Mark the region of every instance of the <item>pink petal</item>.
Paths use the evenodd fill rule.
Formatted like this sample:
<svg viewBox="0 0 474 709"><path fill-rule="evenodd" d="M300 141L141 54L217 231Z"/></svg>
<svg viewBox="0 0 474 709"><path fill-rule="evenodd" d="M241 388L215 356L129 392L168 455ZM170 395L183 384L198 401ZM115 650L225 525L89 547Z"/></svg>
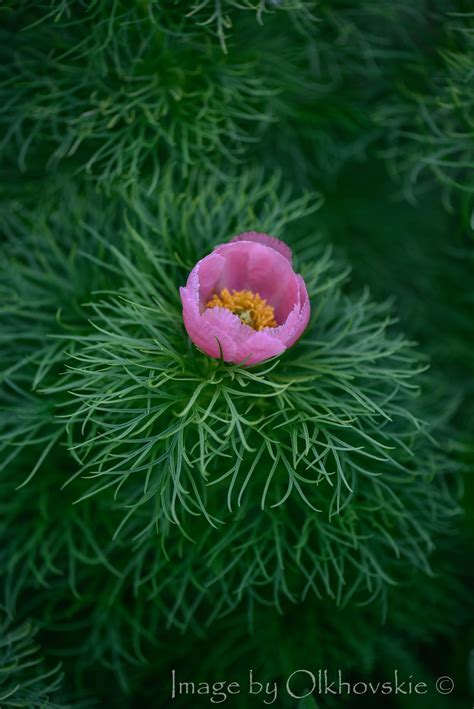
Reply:
<svg viewBox="0 0 474 709"><path fill-rule="evenodd" d="M252 364L277 355L286 349L284 343L277 338L273 338L268 335L268 330L258 332L241 322L238 316L223 308L215 307L206 310L200 319L211 327L213 337L221 343L224 360L237 363L245 361L247 365ZM227 341L228 336L232 341L234 348L230 347Z"/></svg>
<svg viewBox="0 0 474 709"><path fill-rule="evenodd" d="M236 350L236 346L232 335L227 332L225 323L216 328L213 323L206 320L200 312L195 294L188 287L180 288L180 294L183 307L183 319L187 332L191 339L197 347L210 356L218 358L222 355L225 361L234 361ZM210 313L212 309L205 309L204 314ZM225 311L230 315L233 316L229 311Z"/></svg>
<svg viewBox="0 0 474 709"><path fill-rule="evenodd" d="M286 347L291 347L303 333L309 323L310 315L310 303L308 294L304 280L299 274L295 274L299 288L299 292L297 302L292 312L284 325L275 329L278 330L277 336L282 338L285 343Z"/></svg>
<svg viewBox="0 0 474 709"><path fill-rule="evenodd" d="M226 263L220 274L217 284L217 293L224 288L231 290L250 290L257 293L275 308L275 318L279 324L283 323L291 311L298 296L298 283L290 262L276 250L272 248L259 243L244 241L237 242L233 241L219 246L214 250L213 254L217 254L225 259Z"/></svg>
<svg viewBox="0 0 474 709"><path fill-rule="evenodd" d="M259 232L252 231L248 232L245 232L235 236L231 239L230 243L237 241L248 241L260 243L270 247L282 254L291 264L292 262L292 252L286 243L275 237Z"/></svg>
<svg viewBox="0 0 474 709"><path fill-rule="evenodd" d="M214 252L202 259L195 265L188 278L187 286L191 286L199 295L200 307L201 311L205 309L207 303L219 288L218 284L222 273L226 264L225 259Z"/></svg>

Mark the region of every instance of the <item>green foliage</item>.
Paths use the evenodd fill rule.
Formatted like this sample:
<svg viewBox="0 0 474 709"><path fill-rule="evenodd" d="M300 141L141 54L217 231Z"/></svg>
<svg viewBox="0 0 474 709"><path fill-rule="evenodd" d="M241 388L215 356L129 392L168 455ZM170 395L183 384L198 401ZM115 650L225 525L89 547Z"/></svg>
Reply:
<svg viewBox="0 0 474 709"><path fill-rule="evenodd" d="M448 387L451 391L467 389L471 380L473 363L471 354L473 294L470 285L474 276L474 258L470 234L464 231L458 220L447 213L438 195L430 194L419 196L415 205L404 202L400 195L394 193L393 184L384 182L384 166L378 159L366 164L364 182L356 186L349 171L340 174L336 187L326 193L325 205L320 214L322 231L333 239L353 266L353 274L357 284L368 284L376 297L380 298L390 292L396 300L397 308L406 330L429 351L434 362L448 373ZM363 200L368 191L374 197L370 221ZM347 207L347 211L337 210L341 200Z"/></svg>
<svg viewBox="0 0 474 709"><path fill-rule="evenodd" d="M472 468L472 247L465 230L471 215L471 17L462 1L335 1L193 0L76 3L62 0L2 4L0 101L2 194L0 200L0 603L6 618L0 629L0 705L73 706L65 698L91 694L110 707L166 706L171 667L212 681L255 670L282 683L296 667L342 668L365 680L399 666L432 680L438 666L430 654L460 658L441 670L461 678L470 648L470 551L463 538L472 528L458 514L473 505ZM195 262L219 243L248 228L274 233L290 244L310 290L313 318L303 338L281 357L250 369L206 358L189 341L183 328L178 290ZM34 665L32 618L48 660ZM403 186L391 181L380 156ZM318 697L305 705L332 706ZM66 672L51 670L60 659ZM244 694L234 706L249 705Z"/></svg>
<svg viewBox="0 0 474 709"><path fill-rule="evenodd" d="M402 178L404 194L410 200L430 187L434 180L443 185L444 201L452 211L458 203L453 196L459 194L467 224L473 225L472 206L474 155L473 151L474 125L474 93L472 79L472 70L474 55L474 32L472 13L450 12L446 7L447 17L444 41L433 63L417 64L415 76L400 84L398 93L392 101L384 103L377 112L377 119L387 131L390 143L385 152L394 173Z"/></svg>
<svg viewBox="0 0 474 709"><path fill-rule="evenodd" d="M262 128L273 120L270 108L272 96L279 91L275 66L261 61L258 43L246 41L226 57L205 30L215 22L217 34L224 45L224 29L230 26L230 17L219 3L175 3L164 13L159 3L115 3L112 8L95 2L86 10L76 3L63 3L41 19L40 9L26 6L23 13L15 13L0 35L4 51L0 81L0 120L4 128L1 146L7 160L25 172L35 162L53 170L63 160L68 170L81 174L107 190L116 185L131 188L140 176L146 176L151 193L157 185L163 162L171 162L185 174L196 163L213 169L222 161L234 163L253 147ZM244 2L244 8L275 15L277 8L269 11L264 2L256 7ZM9 46L14 35L16 47L12 53ZM228 3L235 11L240 5Z"/></svg>
<svg viewBox="0 0 474 709"><path fill-rule="evenodd" d="M62 691L63 676L58 665L51 669L46 669L43 661L39 654L39 648L35 641L35 633L30 624L26 623L14 626L3 617L0 623L0 701L2 707L24 707L30 709L37 707L44 709L68 709L74 707L80 708L93 705L83 702L63 703L60 698Z"/></svg>
<svg viewBox="0 0 474 709"><path fill-rule="evenodd" d="M58 498L80 502L51 523L43 512L37 534L45 542L23 545L21 535L13 579L26 566L36 568L40 583L57 567L81 599L82 608L91 603L96 635L104 632L95 650L117 643L117 624L108 623L105 598L124 598L132 587L137 604L133 622L139 636L146 635L148 613L170 626L206 625L244 604L250 617L260 602L278 608L312 594L337 604L386 598L387 589L415 567L430 575L429 555L434 546L433 536L447 531L456 508L451 491L452 463L432 444L433 425L422 420L427 413L416 398L423 364L408 342L395 331L388 307L373 304L366 293L348 296L342 288L346 273L331 264L329 252L314 235L296 240L296 255L313 301L313 323L301 342L277 361L246 369L208 359L188 342L181 319L178 291L195 259L235 233L251 226L274 233L297 235L301 226L290 224L309 215L321 202L316 195L293 200L277 180L264 183L259 172L227 182L196 176L182 193L176 191L176 178L170 173L157 200L145 194L123 202L123 219L109 223L102 199L89 193L79 245L73 235L59 244L53 234L62 206L48 213L39 250L34 238L10 238L6 244L4 309L12 328L6 339L12 344L14 325L24 336L15 342L11 358L23 341L24 355L5 370L4 449L7 462L24 449L25 436L40 452L17 494L39 483L45 507L52 488L64 487ZM76 572L79 560L107 568L111 576L94 602L87 571ZM54 478L35 483L57 460ZM94 510L100 510L101 525L90 524ZM62 276L58 282L47 275L53 270Z"/></svg>
<svg viewBox="0 0 474 709"><path fill-rule="evenodd" d="M281 3L268 0L184 0L175 0L165 3L160 0L135 0L131 3L125 3L115 0L110 13L98 2L94 1L81 8L72 0L50 0L50 2L39 2L35 4L33 21L35 25L51 20L56 23L77 18L76 12L79 8L79 18L91 19L97 24L107 24L109 40L115 28L136 21L138 9L141 17L145 17L159 27L176 36L180 34L193 35L200 33L201 28L218 40L223 51L227 51L227 39L232 35L234 22L242 12L250 12L261 26L272 14L284 13L301 28L311 26L314 20L313 10L315 6L314 0L295 0L291 3ZM28 3L24 2L25 7L32 13L32 8L28 8Z"/></svg>
<svg viewBox="0 0 474 709"><path fill-rule="evenodd" d="M375 595L391 577L382 569L391 547L395 557L423 567L430 529L437 529L450 508L449 497L433 488L430 506L426 506L427 485L440 471L439 465L429 464L431 447L423 425L407 407L418 366L401 338L385 334L390 321L385 310L369 305L366 297L348 302L333 288L334 278L323 275L324 258L318 257L304 272L316 310L315 325L297 351L271 366L248 370L216 364L185 345L176 294L177 278L170 279L166 271L171 255L153 252L147 243L137 241L147 258L140 270L113 248L107 261L123 273L123 287L92 304L94 333L82 338L69 366L71 375L45 391L49 398L67 390L74 396L72 413L65 409L71 448L83 474L90 481L86 495L113 492L115 502L128 512L117 532L139 540L156 533L172 538L175 524L192 537L197 560L207 556L212 562L199 586L207 586L226 572L225 559L235 559L231 567L237 579L245 572L246 589L269 584L275 603L280 595L295 596L286 580L295 570L301 578L294 587L342 597L360 590ZM224 582L237 603L241 595L230 571ZM174 244L180 262L187 262L176 237ZM207 530L198 522L202 516L211 527ZM366 529L363 510L370 510ZM225 525L216 535L211 528ZM285 525L279 523L284 509Z"/></svg>
<svg viewBox="0 0 474 709"><path fill-rule="evenodd" d="M228 164L254 158L255 150L270 167L284 166L295 181L306 183L333 176L348 160L363 157L368 147L384 134L374 118L373 105L392 96L392 86L403 81L402 67L410 66L418 51L416 47L430 22L424 3L364 1L356 10L343 2L319 4L315 18L308 3L220 3L213 2L174 2L164 11L157 2L114 3L112 9L94 2L86 9L70 1L35 6L25 3L22 12L9 13L1 37L4 52L0 80L0 120L4 128L2 147L6 161L23 171L60 168L82 176L108 191L117 186L132 189L140 177L146 179L151 194L157 186L164 163L174 163L185 175L193 164L226 173ZM263 25L257 25L248 10L254 9ZM216 32L222 47L212 39ZM14 36L15 52L9 51ZM225 33L233 31L225 44Z"/></svg>

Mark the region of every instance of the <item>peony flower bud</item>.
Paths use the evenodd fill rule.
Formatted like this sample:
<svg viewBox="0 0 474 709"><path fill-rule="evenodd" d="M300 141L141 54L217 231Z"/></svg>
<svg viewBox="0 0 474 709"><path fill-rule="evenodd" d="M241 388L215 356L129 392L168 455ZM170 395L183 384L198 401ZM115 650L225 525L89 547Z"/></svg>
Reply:
<svg viewBox="0 0 474 709"><path fill-rule="evenodd" d="M262 233L246 232L234 237L230 242L217 246L212 253L198 261L190 273L185 287L180 288L184 324L191 339L197 347L210 356L218 358L222 356L225 361L247 365L256 364L282 353L300 337L308 324L310 313L309 297L303 278L293 270L291 249L279 239Z"/></svg>

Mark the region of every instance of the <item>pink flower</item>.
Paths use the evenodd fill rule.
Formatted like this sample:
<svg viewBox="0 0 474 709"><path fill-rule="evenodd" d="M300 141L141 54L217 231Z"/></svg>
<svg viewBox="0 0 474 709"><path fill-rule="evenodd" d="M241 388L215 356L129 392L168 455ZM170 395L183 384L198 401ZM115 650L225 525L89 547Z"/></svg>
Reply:
<svg viewBox="0 0 474 709"><path fill-rule="evenodd" d="M184 323L189 336L196 346L210 356L218 358L222 356L225 361L248 365L258 363L281 353L296 342L307 326L310 314L309 298L303 278L293 270L291 249L280 240L262 233L246 232L234 237L230 242L217 246L212 253L198 261L190 273L185 287L180 288Z"/></svg>

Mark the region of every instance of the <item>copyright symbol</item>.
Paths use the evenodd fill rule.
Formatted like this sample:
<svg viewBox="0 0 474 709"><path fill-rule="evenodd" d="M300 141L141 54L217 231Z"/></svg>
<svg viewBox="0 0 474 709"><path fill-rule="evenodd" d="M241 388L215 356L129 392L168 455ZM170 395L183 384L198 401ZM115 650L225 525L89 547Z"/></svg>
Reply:
<svg viewBox="0 0 474 709"><path fill-rule="evenodd" d="M447 695L453 692L454 688L454 681L451 677L447 676L440 676L436 681L436 688L437 692L443 695Z"/></svg>

